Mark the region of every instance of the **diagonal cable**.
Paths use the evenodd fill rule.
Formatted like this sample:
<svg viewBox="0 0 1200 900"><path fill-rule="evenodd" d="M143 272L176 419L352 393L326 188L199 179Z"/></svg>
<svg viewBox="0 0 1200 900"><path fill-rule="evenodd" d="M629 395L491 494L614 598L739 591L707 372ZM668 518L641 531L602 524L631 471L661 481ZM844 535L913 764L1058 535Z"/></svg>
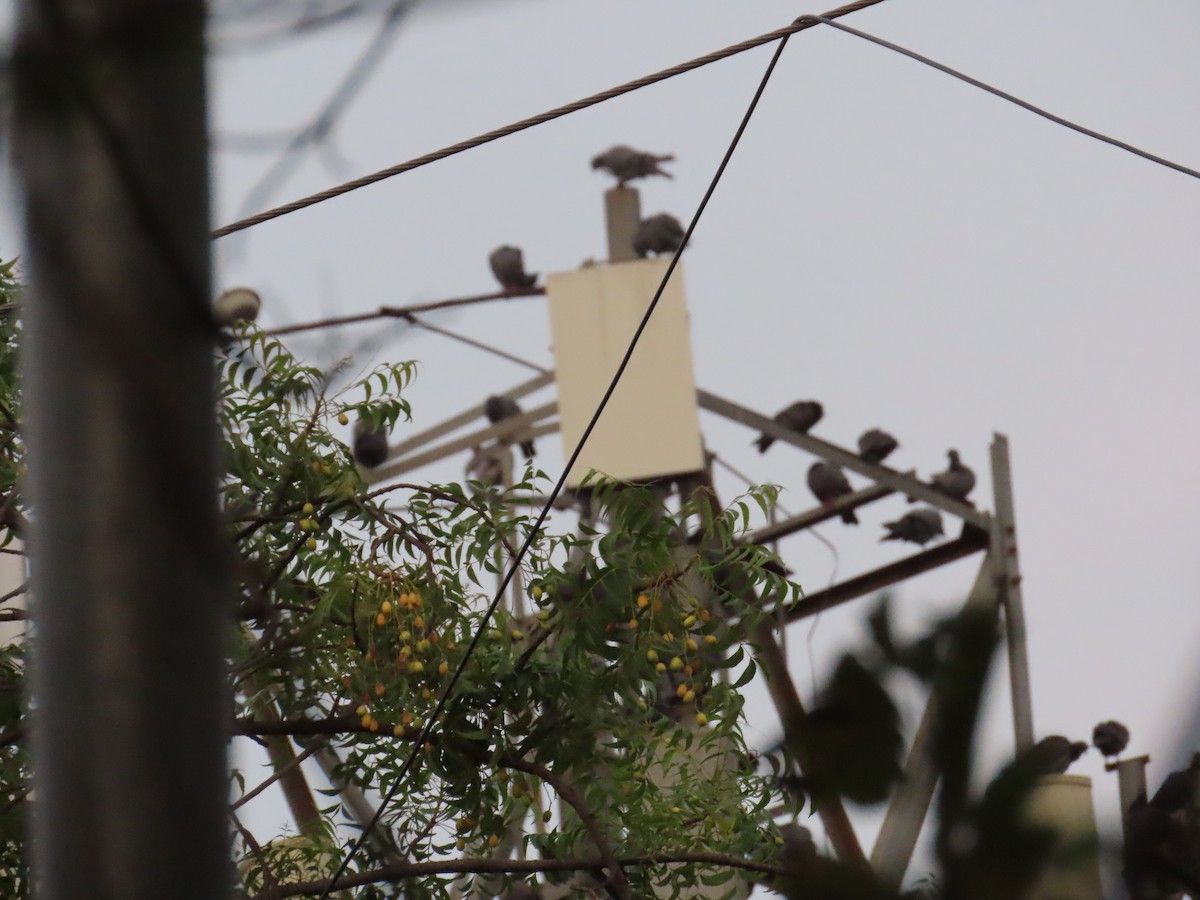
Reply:
<svg viewBox="0 0 1200 900"><path fill-rule="evenodd" d="M372 818L363 829L341 861L320 898L325 900L335 888L339 879L381 818L415 763L419 749L428 739L439 715L445 707L455 687L515 574L528 552L565 484L567 478L619 383L673 273L677 267L681 256L728 165L744 133L787 43L791 32L784 32L733 137L683 236L603 396L528 534L512 560L464 654L415 741L412 749Z"/></svg>
<svg viewBox="0 0 1200 900"><path fill-rule="evenodd" d="M332 187L317 193L223 226L211 232L211 239L217 239L322 202L521 131L587 108L605 101L789 36L794 33L817 26L818 20L811 18L805 21L797 20L789 25L649 75L634 80L407 161ZM837 18L877 4L883 0L858 0L824 14L825 19Z"/></svg>
<svg viewBox="0 0 1200 900"><path fill-rule="evenodd" d="M1147 160L1195 178L1200 178L1200 171L1156 155L1125 142L1075 123L975 78L892 42L836 22L829 15L807 15L800 19L823 24L880 46L919 62L996 96L1050 121L1091 138L1108 144Z"/></svg>

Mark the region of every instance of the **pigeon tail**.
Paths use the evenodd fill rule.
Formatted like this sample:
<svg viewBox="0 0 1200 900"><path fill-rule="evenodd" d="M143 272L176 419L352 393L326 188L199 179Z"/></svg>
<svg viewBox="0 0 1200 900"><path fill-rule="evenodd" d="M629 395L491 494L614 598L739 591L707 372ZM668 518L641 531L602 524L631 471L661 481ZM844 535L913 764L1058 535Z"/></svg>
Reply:
<svg viewBox="0 0 1200 900"><path fill-rule="evenodd" d="M528 460L533 458L535 454L535 448L534 441L532 439L521 442L520 447L525 458Z"/></svg>
<svg viewBox="0 0 1200 900"><path fill-rule="evenodd" d="M757 447L759 453L765 453L769 447L773 444L775 440L773 437L763 434L753 442Z"/></svg>
<svg viewBox="0 0 1200 900"><path fill-rule="evenodd" d="M844 511L841 515L841 520L847 524L858 525L859 521L853 509Z"/></svg>

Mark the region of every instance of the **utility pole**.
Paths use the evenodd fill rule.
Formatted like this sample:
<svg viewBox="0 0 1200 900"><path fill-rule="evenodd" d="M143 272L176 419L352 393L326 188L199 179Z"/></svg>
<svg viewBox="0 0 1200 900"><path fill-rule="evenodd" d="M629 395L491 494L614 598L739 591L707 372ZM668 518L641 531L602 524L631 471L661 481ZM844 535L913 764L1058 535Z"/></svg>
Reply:
<svg viewBox="0 0 1200 900"><path fill-rule="evenodd" d="M22 0L15 57L16 153L23 183L28 242L25 363L32 526L35 733L34 881L42 898L221 898L229 895L233 877L228 851L226 748L232 706L222 661L232 628L230 588L214 493L217 473L210 279L203 0Z"/></svg>

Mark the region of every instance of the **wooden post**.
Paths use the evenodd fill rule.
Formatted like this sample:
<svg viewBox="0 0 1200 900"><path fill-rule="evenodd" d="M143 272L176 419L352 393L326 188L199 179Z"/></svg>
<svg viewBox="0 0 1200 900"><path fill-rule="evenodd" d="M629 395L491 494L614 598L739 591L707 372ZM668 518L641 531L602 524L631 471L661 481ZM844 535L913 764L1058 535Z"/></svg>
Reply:
<svg viewBox="0 0 1200 900"><path fill-rule="evenodd" d="M33 882L42 900L88 897L215 899L231 896L226 760L231 704L224 659L233 629L231 582L215 496L218 472L210 277L203 0L22 0L15 54L15 154L23 184L30 284L23 306L28 327L24 350L30 502L37 512L30 541L37 643L32 673L37 799L32 838Z"/></svg>

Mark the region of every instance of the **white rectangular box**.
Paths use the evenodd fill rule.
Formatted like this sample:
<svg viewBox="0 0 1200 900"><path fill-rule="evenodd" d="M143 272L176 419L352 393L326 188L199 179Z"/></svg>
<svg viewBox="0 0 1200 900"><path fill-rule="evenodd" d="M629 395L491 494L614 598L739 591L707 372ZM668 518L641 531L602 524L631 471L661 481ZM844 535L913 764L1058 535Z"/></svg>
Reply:
<svg viewBox="0 0 1200 900"><path fill-rule="evenodd" d="M617 479L635 481L699 471L704 467L689 328L681 268L677 267L615 392L565 483L576 488L592 469ZM669 263L667 257L596 266L547 276L547 294L550 310L564 454L571 453L600 401Z"/></svg>

